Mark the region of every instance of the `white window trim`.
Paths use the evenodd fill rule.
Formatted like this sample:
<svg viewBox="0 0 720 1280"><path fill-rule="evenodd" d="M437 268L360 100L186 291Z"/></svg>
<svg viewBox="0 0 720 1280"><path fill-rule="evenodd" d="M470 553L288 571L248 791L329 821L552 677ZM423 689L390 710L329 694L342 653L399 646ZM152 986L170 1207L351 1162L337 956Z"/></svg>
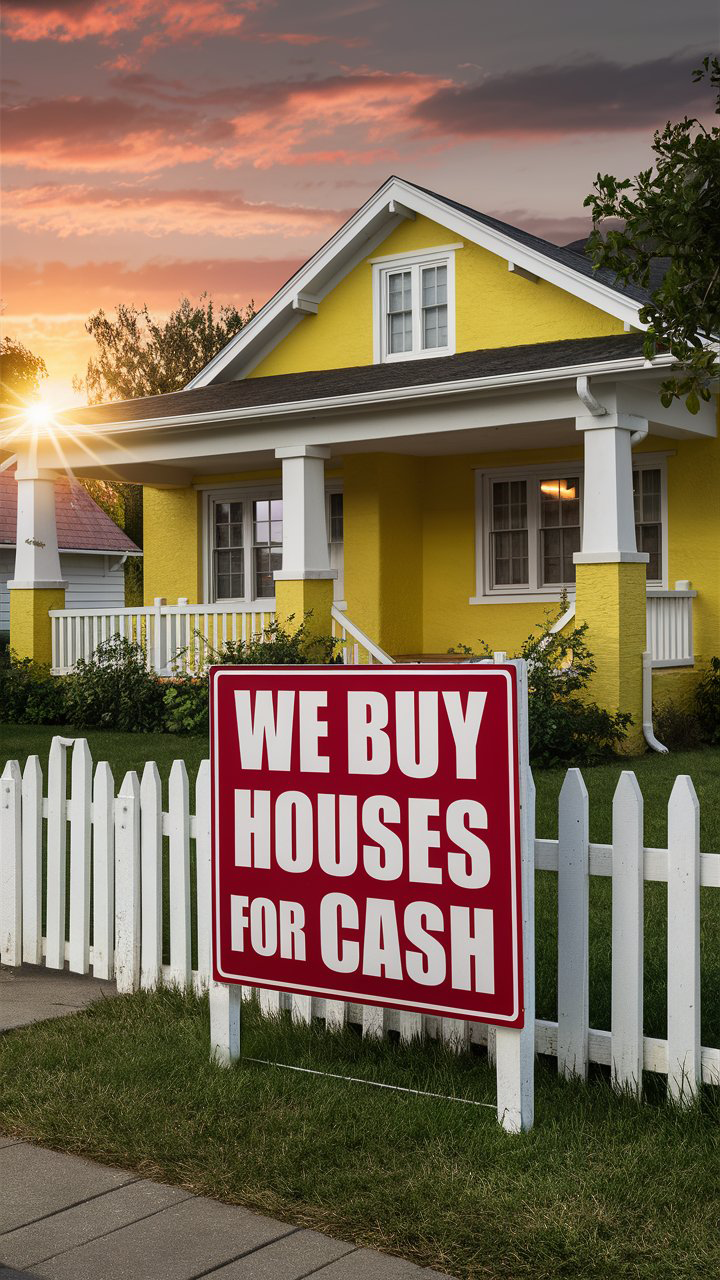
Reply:
<svg viewBox="0 0 720 1280"><path fill-rule="evenodd" d="M535 566L535 581L527 587L492 587L491 555L491 514L490 487L492 481L519 479L530 482L548 478L556 479L559 473L577 474L580 481L580 518L582 527L584 484L584 464L582 458L522 467L475 470L475 532L476 594L468 600L471 605L522 603L559 603L564 593L572 601L575 597L575 585L543 587L539 585L539 515L532 510L536 504L536 485L530 485L528 492L528 566ZM661 508L663 577L661 581L649 580L648 587L667 588L669 538L667 488L667 455L645 453L633 456L633 471L641 469L659 469L661 473Z"/></svg>
<svg viewBox="0 0 720 1280"><path fill-rule="evenodd" d="M227 605L228 609L237 606L258 611L273 611L276 606L275 597L256 597L248 592L254 585L254 575L252 567L252 501L257 500L282 498L282 488L279 480L263 484L253 483L239 483L232 486L203 490L203 603ZM214 503L224 501L243 501L243 532L247 591L245 596L217 601L213 597L213 539L212 514ZM250 570L248 579L248 565Z"/></svg>
<svg viewBox="0 0 720 1280"><path fill-rule="evenodd" d="M242 501L244 505L244 552L252 548L252 501L259 499L282 499L282 486L279 479L259 484L255 482L238 482L230 486L203 486L200 490L202 497L202 545L203 601L198 603L210 604L221 603L230 609L234 606L269 611L275 610L276 600L275 596L258 598L247 596L219 601L212 600L213 570L213 526L212 515L214 503L220 501ZM343 481L332 477L326 484L326 527L329 532L330 508L330 493L343 493ZM246 561L246 571L250 560L250 584L253 584L252 559L251 554ZM345 606L344 600L335 604Z"/></svg>
<svg viewBox="0 0 720 1280"><path fill-rule="evenodd" d="M446 246L428 250L423 250L371 260L372 267L373 321L373 363L390 363L454 355L456 348L455 302L455 250L464 246ZM387 277L396 270L413 270L413 295L418 301L413 307L413 351L391 354L386 351L386 315L385 302ZM421 344L421 312L419 284L420 268L433 265L445 265L447 269L447 294L448 340L446 347L423 350Z"/></svg>

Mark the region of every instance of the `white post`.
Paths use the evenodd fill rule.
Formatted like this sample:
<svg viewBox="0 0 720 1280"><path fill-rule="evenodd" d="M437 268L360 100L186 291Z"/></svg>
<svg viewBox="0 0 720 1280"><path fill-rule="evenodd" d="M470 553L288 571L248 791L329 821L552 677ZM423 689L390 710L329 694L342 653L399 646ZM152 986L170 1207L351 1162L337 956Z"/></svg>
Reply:
<svg viewBox="0 0 720 1280"><path fill-rule="evenodd" d="M575 564L648 562L648 555L637 551L634 514L632 463L632 436L647 430L647 421L628 414L614 414L577 416L576 427L584 436L584 477L582 550L574 555Z"/></svg>
<svg viewBox="0 0 720 1280"><path fill-rule="evenodd" d="M241 1003L242 988L237 984L218 983L211 981L209 991L211 1056L219 1065L229 1066L240 1057Z"/></svg>
<svg viewBox="0 0 720 1280"><path fill-rule="evenodd" d="M141 948L140 925L140 787L137 774L130 770L126 775L115 805L116 899L116 973L118 993L136 992L140 984L140 956Z"/></svg>
<svg viewBox="0 0 720 1280"><path fill-rule="evenodd" d="M40 468L30 459L18 463L15 477L17 482L17 527L14 578L7 584L9 589L29 589L64 588L67 584L62 578L58 548L55 509L55 482L57 475L54 471Z"/></svg>
<svg viewBox="0 0 720 1280"><path fill-rule="evenodd" d="M640 1099L642 1090L643 1050L643 909L644 873L643 798L634 773L625 770L621 775L613 799L612 903L611 1022L611 1060L613 1083L619 1090L628 1090Z"/></svg>
<svg viewBox="0 0 720 1280"><path fill-rule="evenodd" d="M534 1117L535 993L534 885L535 881L534 849L535 841L535 788L529 764L528 745L528 698L527 667L523 660L515 660L518 684L521 856L522 944L524 1003L524 1026L518 1030L499 1026L496 1030L497 1117L503 1128L512 1133L527 1131L533 1126Z"/></svg>
<svg viewBox="0 0 720 1280"><path fill-rule="evenodd" d="M7 762L0 781L0 958L7 966L19 966L22 961L22 838L21 827L22 779L18 761L12 760Z"/></svg>
<svg viewBox="0 0 720 1280"><path fill-rule="evenodd" d="M70 971L84 974L89 972L90 922L92 780L92 760L87 739L76 739L73 747L71 766L70 838L70 907L68 960Z"/></svg>
<svg viewBox="0 0 720 1280"><path fill-rule="evenodd" d="M697 1095L701 1079L701 1036L700 903L700 815L698 799L690 776L678 775L670 799L668 813L668 882L667 901L668 923L668 988L667 992L668 1036L668 1091L671 1098L683 1105L689 1105Z"/></svg>
<svg viewBox="0 0 720 1280"><path fill-rule="evenodd" d="M559 1073L567 1077L577 1076L583 1079L587 1078L589 1013L589 806L588 793L579 769L569 769L560 792L558 842L558 1026L557 1061Z"/></svg>
<svg viewBox="0 0 720 1280"><path fill-rule="evenodd" d="M165 598L157 596L154 600L153 622L154 620L152 659L153 668L156 674L162 673L166 664L165 656L166 648L164 641L164 619L162 608L167 603Z"/></svg>
<svg viewBox="0 0 720 1280"><path fill-rule="evenodd" d="M283 523L283 569L275 573L275 580L333 579L337 573L330 568L325 502L325 461L330 455L330 448L308 445L282 447L275 450L276 456L282 463Z"/></svg>

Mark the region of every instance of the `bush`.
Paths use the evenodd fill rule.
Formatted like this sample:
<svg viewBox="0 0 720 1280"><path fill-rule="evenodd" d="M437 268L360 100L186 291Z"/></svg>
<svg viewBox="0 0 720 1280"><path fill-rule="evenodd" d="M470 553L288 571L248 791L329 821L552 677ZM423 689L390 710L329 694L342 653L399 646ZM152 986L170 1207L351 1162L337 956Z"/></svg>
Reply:
<svg viewBox="0 0 720 1280"><path fill-rule="evenodd" d="M696 705L701 734L704 741L712 745L720 745L720 658L714 656L710 661L709 669L699 681L696 692Z"/></svg>
<svg viewBox="0 0 720 1280"><path fill-rule="evenodd" d="M21 659L5 653L0 661L0 721L31 724L61 724L67 719L66 704L66 692L67 678L52 676L50 667L28 659Z"/></svg>
<svg viewBox="0 0 720 1280"><path fill-rule="evenodd" d="M653 726L656 736L662 744L673 750L695 749L702 744L702 732L698 716L685 708L672 704L666 704L659 707L653 707Z"/></svg>
<svg viewBox="0 0 720 1280"><path fill-rule="evenodd" d="M299 627L292 633L275 620L262 632L247 641L229 641L218 651L211 651L211 665L305 665L314 663L327 664L340 661L336 655L337 643L332 636L315 637L308 630L308 614ZM209 730L209 678L206 671L197 676L179 677L166 687L164 696L165 726L168 732L183 734L207 734Z"/></svg>
<svg viewBox="0 0 720 1280"><path fill-rule="evenodd" d="M549 615L525 641L516 656L526 660L528 667L529 699L529 745L531 762L538 767L550 767L562 764L593 764L610 757L626 735L632 718L627 712L610 713L588 699L586 692L595 664L586 640L587 624L576 626L571 631L554 633L551 628L568 606L564 600L556 617ZM490 648L482 641L478 657L492 657ZM471 654L465 645L450 652Z"/></svg>
<svg viewBox="0 0 720 1280"><path fill-rule="evenodd" d="M126 732L148 732L164 728L164 686L146 666L145 655L140 645L119 637L114 637L98 646L90 660L79 660L73 673L66 678L66 718L70 723L83 728L106 728Z"/></svg>

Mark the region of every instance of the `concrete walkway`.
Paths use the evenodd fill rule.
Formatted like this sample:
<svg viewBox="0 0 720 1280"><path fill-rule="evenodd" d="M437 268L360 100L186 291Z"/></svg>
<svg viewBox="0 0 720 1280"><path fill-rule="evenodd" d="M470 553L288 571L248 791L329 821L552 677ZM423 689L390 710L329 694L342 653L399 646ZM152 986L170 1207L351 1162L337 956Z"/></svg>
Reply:
<svg viewBox="0 0 720 1280"><path fill-rule="evenodd" d="M222 1280L301 1280L311 1276L327 1280L441 1280L440 1273L307 1230L176 1188L138 1178L130 1173L0 1136L0 1279L42 1277L51 1280L193 1280L208 1276Z"/></svg>
<svg viewBox="0 0 720 1280"><path fill-rule="evenodd" d="M37 1022L77 1012L98 999L116 995L115 983L34 966L25 965L15 969L0 966L0 1032L11 1030Z"/></svg>

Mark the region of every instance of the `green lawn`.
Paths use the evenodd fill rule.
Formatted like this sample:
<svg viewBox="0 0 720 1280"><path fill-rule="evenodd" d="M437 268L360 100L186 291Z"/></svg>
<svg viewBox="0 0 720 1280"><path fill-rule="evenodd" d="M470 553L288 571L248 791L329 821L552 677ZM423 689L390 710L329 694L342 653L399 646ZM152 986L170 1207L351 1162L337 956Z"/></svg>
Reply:
<svg viewBox="0 0 720 1280"><path fill-rule="evenodd" d="M720 1174L720 1091L705 1091L701 1104L685 1115L667 1106L656 1086L644 1106L613 1095L603 1078L584 1086L560 1082L549 1062L538 1063L536 1129L522 1137L509 1137L498 1127L492 1109L387 1091L242 1061L229 1071L210 1064L207 1001L168 990L107 1001L75 1016L0 1037L0 1131L130 1169L410 1259L467 1280L575 1280L673 1280L719 1274L720 1244L717 1227ZM244 1054L494 1103L495 1079L483 1056L453 1055L439 1044L408 1046L363 1040L349 1031L333 1037L318 1028L292 1028L287 1017L264 1021L254 1005L243 1005Z"/></svg>

